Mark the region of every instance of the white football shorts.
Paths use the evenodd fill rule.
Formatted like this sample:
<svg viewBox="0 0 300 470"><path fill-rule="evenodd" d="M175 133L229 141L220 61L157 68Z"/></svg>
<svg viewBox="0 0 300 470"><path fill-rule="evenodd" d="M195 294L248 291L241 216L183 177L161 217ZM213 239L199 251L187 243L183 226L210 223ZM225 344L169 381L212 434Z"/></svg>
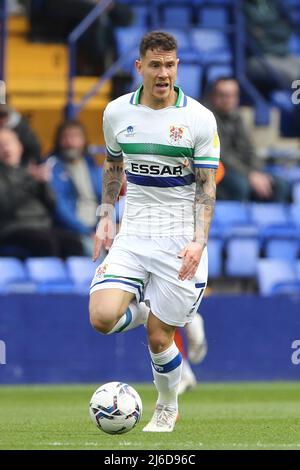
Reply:
<svg viewBox="0 0 300 470"><path fill-rule="evenodd" d="M191 241L187 238L145 238L117 235L109 252L102 264L98 266L91 284L90 293L103 289L110 289L115 288L134 293L138 302L148 300L153 314L167 324L175 326L182 326L191 321L198 309L207 283L208 268L207 249L204 250L196 274L192 280L179 281L178 274L183 261L177 257L183 248Z"/></svg>

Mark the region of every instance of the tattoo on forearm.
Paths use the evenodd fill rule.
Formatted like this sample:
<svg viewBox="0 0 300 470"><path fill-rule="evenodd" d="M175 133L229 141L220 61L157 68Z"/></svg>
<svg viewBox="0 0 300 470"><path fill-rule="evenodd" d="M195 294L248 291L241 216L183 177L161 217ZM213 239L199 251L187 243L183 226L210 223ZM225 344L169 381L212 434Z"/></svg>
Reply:
<svg viewBox="0 0 300 470"><path fill-rule="evenodd" d="M122 184L123 178L123 162L110 162L106 161L104 165L103 187L102 190L102 204L110 204L114 205L116 202L120 192Z"/></svg>
<svg viewBox="0 0 300 470"><path fill-rule="evenodd" d="M205 244L207 243L209 230L214 210L216 195L216 169L195 168L196 189L194 210L195 224L195 231L194 240Z"/></svg>

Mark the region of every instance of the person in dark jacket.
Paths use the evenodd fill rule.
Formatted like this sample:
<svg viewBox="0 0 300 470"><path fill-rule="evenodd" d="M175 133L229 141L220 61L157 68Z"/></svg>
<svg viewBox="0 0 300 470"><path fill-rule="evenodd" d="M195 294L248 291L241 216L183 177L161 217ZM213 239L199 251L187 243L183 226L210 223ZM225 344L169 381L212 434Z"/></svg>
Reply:
<svg viewBox="0 0 300 470"><path fill-rule="evenodd" d="M47 170L46 166L40 166L38 172L35 166L31 175L26 168L21 166L22 146L16 133L9 129L0 129L0 247L11 246L23 249L27 256L56 256L64 258L68 256L80 256L83 252L81 243L76 234L67 231L54 228L52 216L55 206L55 199L52 191L47 181Z"/></svg>
<svg viewBox="0 0 300 470"><path fill-rule="evenodd" d="M23 150L22 149L21 163L25 166L29 163L34 163L36 164L41 162L41 149L39 141L37 137L33 131L30 127L26 119L18 112L6 104L0 104L0 129L5 128L11 129L17 134L19 139L21 142Z"/></svg>
<svg viewBox="0 0 300 470"><path fill-rule="evenodd" d="M87 152L87 140L85 130L82 124L74 119L61 124L57 130L54 152L47 161L51 169L51 184L56 196L57 203L56 212L56 220L60 226L76 232L83 242L85 249L85 255L92 256L94 234L97 221L96 211L101 201L102 179L102 167L97 165L94 160Z"/></svg>
<svg viewBox="0 0 300 470"><path fill-rule="evenodd" d="M218 187L218 196L224 199L247 201L251 199L263 201L269 201L288 202L290 190L287 183L280 178L272 176L263 171L260 163L257 157L255 148L246 128L238 109L239 103L239 83L233 78L225 77L217 80L212 86L209 106L215 115L217 122L219 136L221 144L221 158L225 168L225 175Z"/></svg>
<svg viewBox="0 0 300 470"><path fill-rule="evenodd" d="M289 43L293 32L293 28L284 14L283 0L246 0L242 3L246 21L246 27L253 44L264 59L265 63L263 62L255 55L249 58L248 65L248 72L252 80L257 83L265 82L270 85L271 78L270 69L273 70L281 81L281 85L290 88L293 81L299 79L300 75L300 57L290 52Z"/></svg>

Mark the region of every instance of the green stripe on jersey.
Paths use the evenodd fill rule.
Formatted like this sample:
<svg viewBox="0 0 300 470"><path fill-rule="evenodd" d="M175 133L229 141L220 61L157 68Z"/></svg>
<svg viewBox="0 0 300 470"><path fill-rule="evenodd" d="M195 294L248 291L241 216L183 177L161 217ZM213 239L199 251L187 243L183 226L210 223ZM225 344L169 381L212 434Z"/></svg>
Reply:
<svg viewBox="0 0 300 470"><path fill-rule="evenodd" d="M161 155L165 156L178 157L183 157L192 158L194 152L193 148L183 147L178 146L178 147L160 144L150 143L119 143L123 151L128 154Z"/></svg>
<svg viewBox="0 0 300 470"><path fill-rule="evenodd" d="M141 85L136 92L135 103L137 105L139 104L141 92L143 87L143 85Z"/></svg>
<svg viewBox="0 0 300 470"><path fill-rule="evenodd" d="M119 156L121 152L117 151L116 151L112 149L107 145L106 146L108 151L113 155Z"/></svg>
<svg viewBox="0 0 300 470"><path fill-rule="evenodd" d="M174 87L174 88L178 93L177 101L176 102L175 106L178 107L180 106L180 104L182 97L183 93L181 89L178 87Z"/></svg>
<svg viewBox="0 0 300 470"><path fill-rule="evenodd" d="M121 276L107 274L107 275L102 276L105 278L114 278L125 279L135 281L139 283L144 287L144 282L141 280L137 278Z"/></svg>
<svg viewBox="0 0 300 470"><path fill-rule="evenodd" d="M194 160L199 161L217 161L215 162L219 161L219 158L215 157L194 157Z"/></svg>

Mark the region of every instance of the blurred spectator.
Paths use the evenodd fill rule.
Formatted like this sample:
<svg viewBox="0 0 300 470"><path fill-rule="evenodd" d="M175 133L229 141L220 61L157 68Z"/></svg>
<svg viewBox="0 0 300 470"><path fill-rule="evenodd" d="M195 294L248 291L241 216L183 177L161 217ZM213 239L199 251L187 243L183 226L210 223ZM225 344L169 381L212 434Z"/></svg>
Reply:
<svg viewBox="0 0 300 470"><path fill-rule="evenodd" d="M6 104L0 104L0 129L7 128L13 130L18 136L21 142L23 150L22 151L21 161L22 165L26 165L30 162L40 163L40 159L41 151L39 142L36 136L30 127L26 119L19 113Z"/></svg>
<svg viewBox="0 0 300 470"><path fill-rule="evenodd" d="M80 38L78 43L83 52L79 57L79 73L86 74L102 74L115 58L114 26L126 26L131 23L132 16L130 7L125 4L121 4L114 2L110 7L97 18ZM38 10L31 1L30 13L31 23L31 35L32 39L61 40L65 41L70 32L86 17L99 0L41 0Z"/></svg>
<svg viewBox="0 0 300 470"><path fill-rule="evenodd" d="M287 202L289 198L289 185L283 180L263 172L253 144L239 113L239 86L237 81L233 78L224 77L217 80L212 87L209 106L216 117L221 145L221 155L222 161L225 167L225 175L218 187L218 197L224 199L247 201L251 199L265 201L274 201Z"/></svg>
<svg viewBox="0 0 300 470"><path fill-rule="evenodd" d="M54 152L48 160L52 171L51 183L56 195L57 202L56 215L58 223L63 227L74 231L80 236L85 248L85 254L88 256L92 255L93 247L93 239L97 221L96 214L97 208L101 201L102 167L97 166L94 160L87 152L87 140L85 130L81 123L75 120L65 122L60 125L57 131Z"/></svg>
<svg viewBox="0 0 300 470"><path fill-rule="evenodd" d="M259 53L261 53L266 62L279 76L284 87L291 88L292 81L300 78L300 57L291 54L289 50L289 42L293 29L284 13L283 3L278 0L245 0L243 3L247 29L255 47ZM269 69L258 57L254 56L249 58L248 67L248 71L252 80L260 84L265 83L269 85L273 79Z"/></svg>
<svg viewBox="0 0 300 470"><path fill-rule="evenodd" d="M18 0L7 0L7 5L8 13L11 14L23 14L25 9L24 7L25 6L21 4L22 2Z"/></svg>
<svg viewBox="0 0 300 470"><path fill-rule="evenodd" d="M30 256L57 256L62 257L82 255L82 245L79 239L73 233L53 228L52 215L55 205L55 199L50 187L47 182L47 173L45 165L39 166L39 172L34 166L33 176L29 174L27 170L21 166L22 146L16 133L9 129L0 129L0 245L21 248ZM20 253L16 252L16 257Z"/></svg>

